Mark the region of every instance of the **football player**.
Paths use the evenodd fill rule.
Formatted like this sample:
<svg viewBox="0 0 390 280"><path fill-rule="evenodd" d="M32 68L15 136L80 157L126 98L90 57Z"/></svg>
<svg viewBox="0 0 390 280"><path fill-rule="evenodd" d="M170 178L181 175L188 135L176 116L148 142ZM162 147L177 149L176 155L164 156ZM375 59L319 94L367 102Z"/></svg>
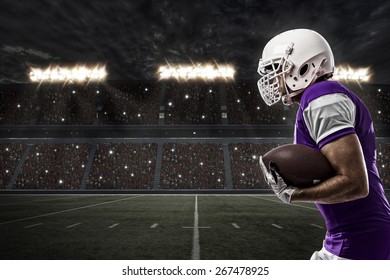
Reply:
<svg viewBox="0 0 390 280"><path fill-rule="evenodd" d="M390 209L376 165L376 147L373 123L369 111L363 103L353 92L343 85L331 79L334 68L334 59L332 51L326 40L315 31L306 29L297 29L284 32L271 39L264 48L258 67L258 72L261 76L258 82L260 94L267 105L271 106L281 100L285 106L295 102L300 103L296 118L294 136L294 143L307 145L320 151L329 161L335 170L337 175L314 186L307 188L299 188L299 186L288 186L276 171L266 167L260 156L260 166L266 181L280 199L287 203L302 201L315 202L325 220L327 231L322 249L314 253L310 259L390 259Z"/></svg>

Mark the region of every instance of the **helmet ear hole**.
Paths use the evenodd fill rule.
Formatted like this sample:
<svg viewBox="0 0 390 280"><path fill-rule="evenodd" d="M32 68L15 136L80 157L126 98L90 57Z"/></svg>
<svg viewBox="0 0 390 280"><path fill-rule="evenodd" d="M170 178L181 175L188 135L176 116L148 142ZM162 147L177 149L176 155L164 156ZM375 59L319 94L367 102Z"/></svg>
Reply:
<svg viewBox="0 0 390 280"><path fill-rule="evenodd" d="M303 76L308 72L309 66L307 63L305 64L300 68L299 73L300 76Z"/></svg>

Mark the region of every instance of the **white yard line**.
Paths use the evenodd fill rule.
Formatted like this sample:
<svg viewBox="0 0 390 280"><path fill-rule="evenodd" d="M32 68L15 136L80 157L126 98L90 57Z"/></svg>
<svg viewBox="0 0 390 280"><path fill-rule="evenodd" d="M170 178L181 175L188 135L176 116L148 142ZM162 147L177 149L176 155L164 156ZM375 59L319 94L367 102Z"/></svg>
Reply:
<svg viewBox="0 0 390 280"><path fill-rule="evenodd" d="M114 223L116 224L113 224L107 227L107 228L111 229L114 228L120 224L118 223Z"/></svg>
<svg viewBox="0 0 390 280"><path fill-rule="evenodd" d="M25 228L30 228L42 225L44 223L36 223L38 224L34 224L27 226L23 227Z"/></svg>
<svg viewBox="0 0 390 280"><path fill-rule="evenodd" d="M121 201L133 199L138 198L143 196L145 195L140 195L138 196L134 196L126 198L108 201L100 203L84 206L74 208L58 211L40 215L24 218L20 219L12 220L0 223L0 225L2 225L17 222L29 220L33 219L38 218L60 214L68 212L80 210L98 206L104 205Z"/></svg>
<svg viewBox="0 0 390 280"><path fill-rule="evenodd" d="M200 254L199 235L199 223L198 211L197 194L195 197L194 222L193 239L192 257L192 260L199 260L200 258Z"/></svg>
<svg viewBox="0 0 390 280"><path fill-rule="evenodd" d="M237 224L236 223L232 223L232 225L233 227L238 229L239 228L241 227Z"/></svg>
<svg viewBox="0 0 390 280"><path fill-rule="evenodd" d="M281 227L281 226L276 224L272 224L272 226L279 229L283 229L283 227Z"/></svg>
<svg viewBox="0 0 390 280"><path fill-rule="evenodd" d="M155 223L151 225L150 228L156 228L158 225L158 223Z"/></svg>
<svg viewBox="0 0 390 280"><path fill-rule="evenodd" d="M77 226L81 224L82 223L77 223L73 224L65 227L68 228L72 228Z"/></svg>
<svg viewBox="0 0 390 280"><path fill-rule="evenodd" d="M58 198L46 199L38 200L22 201L7 203L1 203L0 206L16 205L21 204L30 204L40 202L48 202L59 200L65 200L70 199L77 198L77 196L73 196L71 197L67 197L63 198L63 197Z"/></svg>
<svg viewBox="0 0 390 280"><path fill-rule="evenodd" d="M309 224L312 226L317 228L324 229L324 227L316 224Z"/></svg>

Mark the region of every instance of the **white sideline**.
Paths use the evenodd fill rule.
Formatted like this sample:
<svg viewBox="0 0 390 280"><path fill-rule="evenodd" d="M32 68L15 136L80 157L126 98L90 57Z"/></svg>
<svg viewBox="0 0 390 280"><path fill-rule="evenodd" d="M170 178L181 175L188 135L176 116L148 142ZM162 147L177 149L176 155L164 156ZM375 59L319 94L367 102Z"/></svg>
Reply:
<svg viewBox="0 0 390 280"><path fill-rule="evenodd" d="M309 224L312 226L317 228L324 229L324 227L316 224Z"/></svg>
<svg viewBox="0 0 390 280"><path fill-rule="evenodd" d="M74 211L89 208L102 205L113 203L121 201L128 200L136 198L142 197L145 195L141 195L137 196L133 196L121 199L113 200L95 204L84 206L68 209L60 211L53 212L45 214L35 216L19 219L8 221L0 223L0 225L8 224L16 222L24 221L42 217L44 217L59 214Z"/></svg>
<svg viewBox="0 0 390 280"><path fill-rule="evenodd" d="M67 226L66 227L66 228L70 228L75 227L81 224L82 223L77 223Z"/></svg>
<svg viewBox="0 0 390 280"><path fill-rule="evenodd" d="M279 229L283 229L284 228L276 224L272 224L272 226Z"/></svg>
<svg viewBox="0 0 390 280"><path fill-rule="evenodd" d="M197 194L195 197L194 222L193 241L192 256L192 260L199 260L200 258L200 254L199 235L199 230L198 215L198 211Z"/></svg>
<svg viewBox="0 0 390 280"><path fill-rule="evenodd" d="M113 224L107 227L107 228L111 229L114 228L120 224L118 223L114 223L116 224Z"/></svg>
<svg viewBox="0 0 390 280"><path fill-rule="evenodd" d="M25 228L30 228L42 225L44 223L36 223L38 224L34 224L27 226L23 227Z"/></svg>

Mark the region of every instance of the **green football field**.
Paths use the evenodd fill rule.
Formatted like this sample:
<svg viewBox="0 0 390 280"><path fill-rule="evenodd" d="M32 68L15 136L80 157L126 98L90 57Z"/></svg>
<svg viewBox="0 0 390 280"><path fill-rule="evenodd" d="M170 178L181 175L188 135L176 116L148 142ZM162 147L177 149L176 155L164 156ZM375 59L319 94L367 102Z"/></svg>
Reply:
<svg viewBox="0 0 390 280"><path fill-rule="evenodd" d="M0 259L39 259L50 260L75 259L132 260L177 259L182 260L191 259L216 260L235 259L309 259L313 251L320 249L325 232L323 219L314 204L304 203L288 205L282 203L273 195L207 195L201 194L171 195L52 195L0 195Z"/></svg>

